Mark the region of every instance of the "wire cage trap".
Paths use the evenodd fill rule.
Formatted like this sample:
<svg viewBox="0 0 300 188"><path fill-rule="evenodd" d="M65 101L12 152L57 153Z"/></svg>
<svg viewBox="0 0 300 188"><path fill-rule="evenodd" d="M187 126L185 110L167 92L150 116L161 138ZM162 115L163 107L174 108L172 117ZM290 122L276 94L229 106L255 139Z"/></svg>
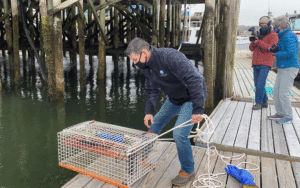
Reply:
<svg viewBox="0 0 300 188"><path fill-rule="evenodd" d="M157 160L157 138L155 134L147 134L143 131L127 128L109 124L93 121L89 121L74 125L59 132L57 136L58 140L58 155L59 165L66 168L79 172L121 187L130 187L133 183L153 169Z"/></svg>

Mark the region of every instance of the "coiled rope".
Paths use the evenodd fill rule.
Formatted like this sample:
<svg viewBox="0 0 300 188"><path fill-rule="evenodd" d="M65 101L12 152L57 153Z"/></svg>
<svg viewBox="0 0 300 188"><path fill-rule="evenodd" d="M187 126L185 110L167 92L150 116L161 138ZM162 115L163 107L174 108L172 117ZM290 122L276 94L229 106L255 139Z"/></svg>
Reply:
<svg viewBox="0 0 300 188"><path fill-rule="evenodd" d="M191 138L195 137L199 138L202 142L207 144L207 151L206 151L208 167L207 168L207 172L208 173L199 175L195 181L193 182L193 186L197 188L216 188L221 187L223 186L222 182L218 181L217 178L222 175L226 175L228 173L225 173L227 172L214 174L210 172L210 157L211 157L217 154L222 160L222 161L228 165L230 165L230 163L224 160L239 160L245 157L245 153L241 154L230 157L227 157L220 154L217 150L215 146L210 146L210 143L214 141L215 137L215 127L211 119L205 114L201 115L205 120L207 124L207 132L203 132L200 128L200 122L198 122L197 127L195 130L190 132L194 135L190 135L189 138ZM147 144L152 142L156 140L167 140L165 139L157 139L160 137L176 129L193 125L191 119L159 135L158 136L131 149L129 152L133 151L138 148L139 149L143 148L143 144L145 147ZM250 171L254 171L259 170L259 168L256 164L248 162L242 162L237 165L235 165L239 168L242 164L249 164L254 166L254 168L250 169L246 169L244 170ZM206 134L207 140L203 139L204 134L205 136Z"/></svg>

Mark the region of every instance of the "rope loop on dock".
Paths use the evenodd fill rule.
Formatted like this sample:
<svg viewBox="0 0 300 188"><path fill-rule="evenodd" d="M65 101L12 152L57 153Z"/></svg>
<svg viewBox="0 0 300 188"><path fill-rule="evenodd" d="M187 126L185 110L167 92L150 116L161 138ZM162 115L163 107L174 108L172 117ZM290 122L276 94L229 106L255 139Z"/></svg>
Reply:
<svg viewBox="0 0 300 188"><path fill-rule="evenodd" d="M207 122L207 132L202 131L200 128L200 123L199 121L195 130L190 132L194 135L190 135L189 138L191 138L195 137L199 138L202 142L207 144L207 148L206 152L207 158L207 172L208 173L199 175L195 181L193 182L193 186L196 188L215 188L222 187L223 183L218 180L217 180L219 176L228 174L226 173L227 172L214 174L210 172L210 157L217 155L221 158L222 161L228 165L230 165L230 161L233 161L242 159L245 155L244 153L236 155L229 157L222 155L219 153L215 146L210 146L210 143L214 141L216 137L215 134L215 126L210 118L210 117L205 114L201 115L205 121L206 124ZM162 136L176 129L192 125L194 124L188 123L192 121L193 120L188 120L190 121L185 122L178 126L173 128L158 136L157 135L157 139ZM244 164L249 164L255 167L250 169L246 169L244 170L250 171L254 171L259 170L259 168L256 164L248 162L241 162L235 166L241 169L243 168L239 167ZM166 139L158 139L161 140L168 140ZM205 140L203 137L204 135L206 138Z"/></svg>

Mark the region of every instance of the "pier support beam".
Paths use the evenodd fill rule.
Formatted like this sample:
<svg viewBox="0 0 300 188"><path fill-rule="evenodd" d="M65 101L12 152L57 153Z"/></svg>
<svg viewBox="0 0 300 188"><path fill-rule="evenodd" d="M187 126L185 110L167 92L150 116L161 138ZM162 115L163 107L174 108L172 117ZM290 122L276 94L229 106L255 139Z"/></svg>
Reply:
<svg viewBox="0 0 300 188"><path fill-rule="evenodd" d="M55 100L55 93L56 95L55 88L55 67L54 63L52 45L53 41L52 34L52 28L53 22L49 17L47 13L48 8L47 7L46 0L40 0L39 3L40 7L41 21L41 34L43 37L43 46L42 48L44 49L47 63L48 73L48 85L47 98L51 101Z"/></svg>
<svg viewBox="0 0 300 188"><path fill-rule="evenodd" d="M117 12L119 12L115 7L114 9L113 28L113 34L114 32L113 38L113 42L114 48L118 48L119 40L119 28L120 30L119 25L119 13ZM103 26L102 28L104 28Z"/></svg>
<svg viewBox="0 0 300 188"><path fill-rule="evenodd" d="M240 0L222 0L220 3L220 16L219 31L223 31L217 33L218 37L217 50L217 59L216 72L217 76L215 82L215 86L219 89L215 91L216 100L219 100L223 98L227 98L233 96L233 86L234 62L235 44L237 28L237 22L239 13L240 5ZM205 31L205 25L204 28Z"/></svg>
<svg viewBox="0 0 300 188"><path fill-rule="evenodd" d="M54 14L53 29L54 33L53 34L53 38L55 42L53 44L54 50L53 48L54 53L55 71L55 82L56 88L55 86L56 94L56 99L61 102L64 98L65 87L64 86L64 79L63 60L63 52L62 33L62 26L61 11L58 11L60 12ZM60 4L62 0L53 0L53 5L56 6Z"/></svg>
<svg viewBox="0 0 300 188"><path fill-rule="evenodd" d="M160 47L165 47L165 39L164 41L165 37L165 12L166 0L160 0L160 13L159 28L159 37Z"/></svg>
<svg viewBox="0 0 300 188"><path fill-rule="evenodd" d="M79 41L78 46L79 50L79 54L80 72L80 87L81 91L86 89L86 80L85 59L85 47L84 32L85 22L85 18L80 15L82 14L79 14L78 19L78 35ZM82 12L83 15L83 0L79 0L79 3L76 5L80 4L82 6L78 6L78 12Z"/></svg>
<svg viewBox="0 0 300 188"><path fill-rule="evenodd" d="M152 23L153 21L152 26L152 38L151 45L155 46L156 47L158 43L158 30L157 32L158 28L158 8L159 8L158 6L159 0L153 0L153 14Z"/></svg>
<svg viewBox="0 0 300 188"><path fill-rule="evenodd" d="M167 29L166 38L166 42L165 46L168 47L170 46L170 38L171 22L171 12L172 14L171 5L171 0L168 0L167 13Z"/></svg>
<svg viewBox="0 0 300 188"><path fill-rule="evenodd" d="M215 60L214 62L215 54L215 34L214 30L215 30L214 26L215 8L215 0L206 0L205 3L205 10L206 18L203 32L204 56L204 76L206 81L208 94L207 98L205 102L205 108L213 108L214 106L214 87L215 65Z"/></svg>
<svg viewBox="0 0 300 188"><path fill-rule="evenodd" d="M19 84L21 80L20 71L20 66L19 47L19 24L18 19L19 21L18 5L17 0L11 0L12 13L13 39L13 45L14 63L14 69L13 67L14 73L14 80L15 84Z"/></svg>
<svg viewBox="0 0 300 188"><path fill-rule="evenodd" d="M106 46L104 38L103 39L102 35L100 31L98 34L99 43L98 60L98 80L105 80L106 76ZM103 28L105 28L105 9L101 9L100 12L100 22L101 28L99 28L100 30ZM100 0L100 5L103 4L105 4L105 0ZM105 31L106 30L102 31L105 32Z"/></svg>
<svg viewBox="0 0 300 188"><path fill-rule="evenodd" d="M176 6L174 0L172 3L172 46L175 47L176 45Z"/></svg>
<svg viewBox="0 0 300 188"><path fill-rule="evenodd" d="M70 31L69 35L71 39L72 48L70 52L70 58L72 62L72 68L74 72L74 75L78 76L77 75L77 50L76 33L76 24L72 24L70 28ZM70 10L71 12L71 18L72 20L75 19L76 15L76 8L75 4L73 4ZM76 23L75 21L74 23Z"/></svg>
<svg viewBox="0 0 300 188"><path fill-rule="evenodd" d="M6 32L5 34L8 47L9 62L9 66L11 71L9 72L12 72L14 66L13 62L14 62L13 58L13 54L12 39L12 31L11 22L9 18L9 16L8 15L5 19L5 28ZM4 12L4 14L7 14L9 11L9 1L7 0L3 0Z"/></svg>

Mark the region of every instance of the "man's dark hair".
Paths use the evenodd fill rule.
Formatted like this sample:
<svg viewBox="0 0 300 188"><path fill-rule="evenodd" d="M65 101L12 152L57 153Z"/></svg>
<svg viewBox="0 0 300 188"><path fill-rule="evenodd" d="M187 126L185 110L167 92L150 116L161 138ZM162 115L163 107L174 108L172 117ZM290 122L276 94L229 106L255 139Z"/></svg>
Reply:
<svg viewBox="0 0 300 188"><path fill-rule="evenodd" d="M137 37L133 39L129 44L126 50L125 49L125 54L128 55L132 54L130 53L137 54L141 54L142 50L145 49L149 50L150 48L150 44L146 41L140 38L137 38Z"/></svg>

